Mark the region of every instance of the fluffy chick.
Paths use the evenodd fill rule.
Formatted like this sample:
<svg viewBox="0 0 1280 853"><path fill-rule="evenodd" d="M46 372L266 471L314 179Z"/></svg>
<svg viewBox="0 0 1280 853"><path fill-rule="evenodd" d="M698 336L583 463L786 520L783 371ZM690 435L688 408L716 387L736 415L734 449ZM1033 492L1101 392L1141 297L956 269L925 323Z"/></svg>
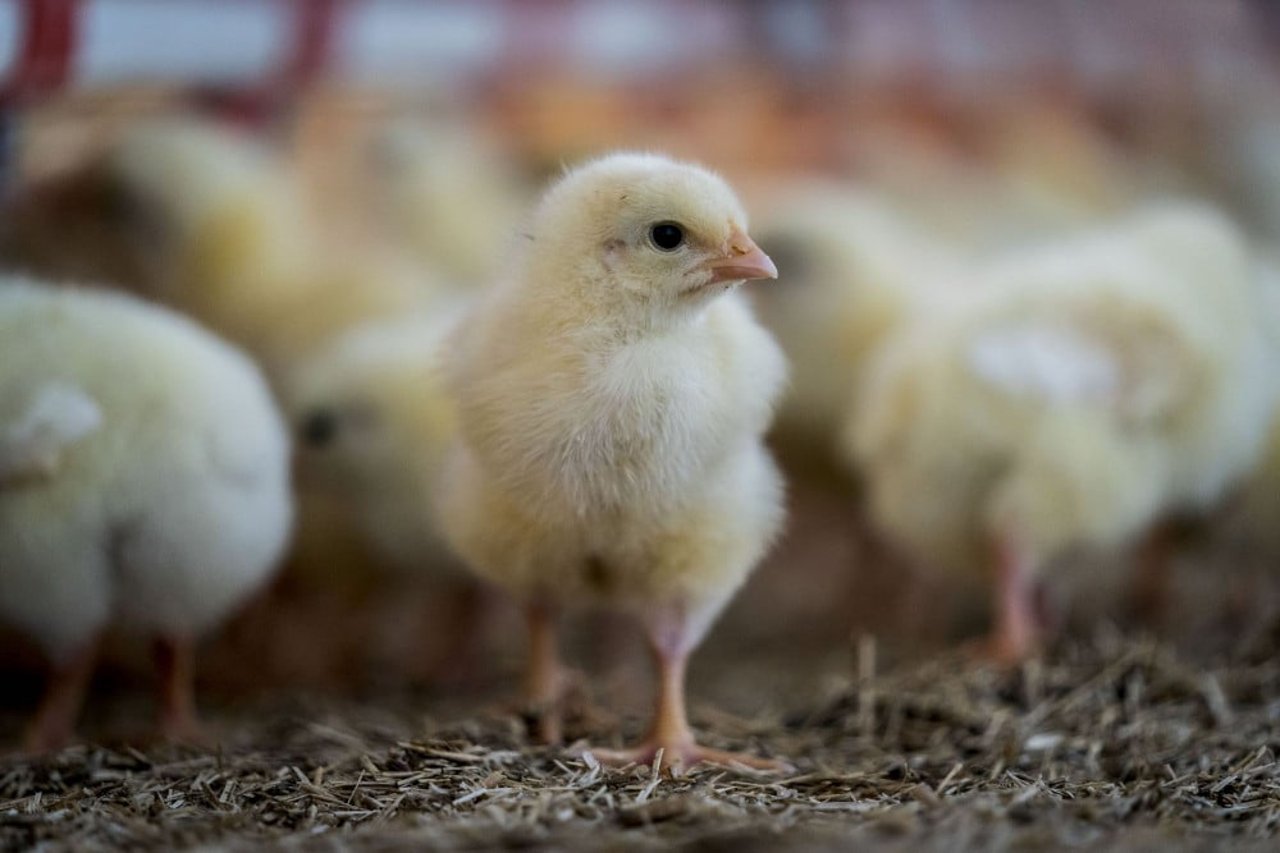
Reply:
<svg viewBox="0 0 1280 853"><path fill-rule="evenodd" d="M299 189L281 161L264 146L233 131L194 119L176 118L136 124L83 166L24 190L12 201L0 241L0 252L7 266L51 278L95 281L121 288L191 315L261 359L274 379L285 373L287 365L351 324L412 309L424 298L421 282L392 266L334 262L334 253L316 245Z"/></svg>
<svg viewBox="0 0 1280 853"><path fill-rule="evenodd" d="M442 343L459 316L460 303L418 316L366 324L348 332L298 367L287 384L286 401L298 438L299 479L308 485L307 494L331 495L353 507L364 536L387 567L408 578L434 577L455 583L454 562L440 537L434 501L448 448L456 433L456 417L440 365ZM472 579L464 576L463 585L453 584L457 598L447 612L447 625L432 626L442 644L421 669L429 678L461 670L482 618L483 598Z"/></svg>
<svg viewBox="0 0 1280 853"><path fill-rule="evenodd" d="M945 273L962 266L960 253L895 211L885 198L847 186L827 183L794 183L769 193L768 218L754 228L762 246L782 265L778 284L751 294L761 319L781 343L794 369L779 415L781 431L810 447L816 442L829 453L835 453L847 412L853 407L866 367L881 345L922 308L946 297Z"/></svg>
<svg viewBox="0 0 1280 853"><path fill-rule="evenodd" d="M677 768L701 761L776 764L699 747L684 716L684 675L687 658L778 531L783 518L781 478L761 440L786 374L784 357L735 290L743 280L776 277L774 263L746 236L747 216L727 183L704 169L651 155L616 154L571 171L547 192L536 213L519 273L498 286L460 326L447 366L458 405L460 436L450 460L441 502L446 538L476 570L527 603L531 616L529 699L544 708L556 700L557 678L551 610L557 606L601 602L634 615L644 627L657 665L659 685L654 721L646 740L634 750L596 754L608 760L649 762L660 749L664 767ZM558 738L555 725L547 725L543 736Z"/></svg>
<svg viewBox="0 0 1280 853"><path fill-rule="evenodd" d="M456 312L438 312L430 315L366 324L343 335L297 369L288 386L287 403L298 436L301 466L309 480L320 480L350 495L356 495L370 537L392 564L411 568L440 547L429 498L434 489L456 427L452 403L445 390L439 362L442 342L457 318Z"/></svg>
<svg viewBox="0 0 1280 853"><path fill-rule="evenodd" d="M390 126L375 139L373 150L375 185L385 220L403 245L421 262L441 273L447 280L465 285L488 284L500 273L500 263L508 253L494 249L513 242L531 194L517 174L509 157L480 132L456 121L432 125L402 121Z"/></svg>
<svg viewBox="0 0 1280 853"><path fill-rule="evenodd" d="M1151 210L1093 233L1022 251L997 261L966 284L971 298L933 316L893 342L876 364L861 407L851 412L847 451L869 482L873 514L881 527L934 563L988 567L997 579L992 653L1007 660L1024 657L1037 642L1033 581L1049 561L1073 545L1113 546L1132 538L1164 512L1201 510L1217 499L1259 454L1270 398L1253 277L1244 243L1234 226L1210 209L1171 206Z"/></svg>
<svg viewBox="0 0 1280 853"><path fill-rule="evenodd" d="M93 667L98 636L112 622L155 636L163 684L161 725L167 734L184 737L194 730L191 643L264 582L285 545L291 521L287 433L258 370L242 354L185 319L121 294L54 288L10 277L0 281L0 619L38 640L53 664L54 676L28 736L31 748L54 748L69 738Z"/></svg>

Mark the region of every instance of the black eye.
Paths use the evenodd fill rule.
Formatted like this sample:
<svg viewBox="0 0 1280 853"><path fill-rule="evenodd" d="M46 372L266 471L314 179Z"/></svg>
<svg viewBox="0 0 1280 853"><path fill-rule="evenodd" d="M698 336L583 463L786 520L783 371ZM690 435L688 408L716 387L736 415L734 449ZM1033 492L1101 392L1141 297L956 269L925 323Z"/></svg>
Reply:
<svg viewBox="0 0 1280 853"><path fill-rule="evenodd" d="M664 222L653 225L650 230L650 239L657 248L663 251L672 251L678 248L684 241L684 232L680 225L670 222Z"/></svg>
<svg viewBox="0 0 1280 853"><path fill-rule="evenodd" d="M338 419L332 411L325 409L316 409L306 415L300 424L300 435L304 442L315 447L322 447L330 443L336 435L338 427Z"/></svg>

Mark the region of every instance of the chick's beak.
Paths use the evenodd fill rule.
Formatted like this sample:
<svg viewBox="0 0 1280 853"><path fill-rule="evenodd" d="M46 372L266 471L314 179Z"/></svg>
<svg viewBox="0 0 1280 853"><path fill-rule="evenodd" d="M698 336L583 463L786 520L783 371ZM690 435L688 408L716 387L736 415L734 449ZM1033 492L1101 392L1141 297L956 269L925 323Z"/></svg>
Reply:
<svg viewBox="0 0 1280 853"><path fill-rule="evenodd" d="M712 273L711 283L730 281L777 278L778 272L774 263L741 229L734 228L727 242L727 252L723 257L714 259L707 264Z"/></svg>

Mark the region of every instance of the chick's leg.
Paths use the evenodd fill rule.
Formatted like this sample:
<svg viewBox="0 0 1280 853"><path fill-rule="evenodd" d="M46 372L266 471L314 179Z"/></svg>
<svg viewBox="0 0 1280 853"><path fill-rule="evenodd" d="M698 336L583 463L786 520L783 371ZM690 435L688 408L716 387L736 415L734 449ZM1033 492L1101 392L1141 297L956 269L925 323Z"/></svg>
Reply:
<svg viewBox="0 0 1280 853"><path fill-rule="evenodd" d="M159 678L159 730L166 739L178 741L198 741L201 737L201 729L197 718L194 694L194 645L189 639L178 637L161 637L156 640L154 646L154 658Z"/></svg>
<svg viewBox="0 0 1280 853"><path fill-rule="evenodd" d="M1040 641L1041 627L1037 614L1036 589L1033 558L1014 535L1007 533L996 537L994 550L996 577L994 602L995 622L984 651L986 656L998 663L1011 664L1024 660L1034 652Z"/></svg>
<svg viewBox="0 0 1280 853"><path fill-rule="evenodd" d="M491 590L474 582L469 582L448 592L444 616L432 621L430 637L424 637L422 644L427 650L422 663L416 667L416 676L431 686L472 687L479 679L477 673L493 612L497 603Z"/></svg>
<svg viewBox="0 0 1280 853"><path fill-rule="evenodd" d="M545 743L559 743L562 738L562 714L561 703L568 678L559 657L556 633L556 615L553 608L540 601L528 605L529 651L525 684L526 707L534 718L536 738Z"/></svg>
<svg viewBox="0 0 1280 853"><path fill-rule="evenodd" d="M630 749L618 750L591 749L593 755L603 763L616 765L651 764L661 750L660 771L674 773L702 762L729 766L740 765L759 770L782 772L790 769L790 765L783 761L762 758L747 754L708 748L697 743L686 716L685 683L688 658L705 628L694 627L682 614L671 618L657 619L649 624L648 637L658 680L654 717L648 733L642 743Z"/></svg>
<svg viewBox="0 0 1280 853"><path fill-rule="evenodd" d="M54 668L42 699L25 735L24 748L33 753L49 752L65 746L72 737L96 662L100 638L94 637L69 659Z"/></svg>
<svg viewBox="0 0 1280 853"><path fill-rule="evenodd" d="M1174 553L1174 531L1171 523L1165 522L1155 526L1140 543L1136 557L1136 569L1133 580L1131 596L1134 615L1149 626L1158 627L1168 611L1171 595L1171 570Z"/></svg>

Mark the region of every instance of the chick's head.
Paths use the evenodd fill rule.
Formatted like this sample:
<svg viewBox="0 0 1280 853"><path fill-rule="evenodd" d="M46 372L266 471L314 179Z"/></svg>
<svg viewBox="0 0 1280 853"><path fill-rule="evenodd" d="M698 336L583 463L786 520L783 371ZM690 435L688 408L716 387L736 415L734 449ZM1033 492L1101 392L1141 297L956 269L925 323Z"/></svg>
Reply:
<svg viewBox="0 0 1280 853"><path fill-rule="evenodd" d="M454 429L454 414L437 369L437 349L447 327L448 316L423 320L417 318L359 326L299 365L286 382L286 397L297 431L299 476L311 485L365 494L433 480Z"/></svg>
<svg viewBox="0 0 1280 853"><path fill-rule="evenodd" d="M707 170L654 155L615 154L570 172L546 194L535 217L529 261L539 288L559 282L573 290L572 296L586 305L620 314L637 313L651 317L676 315L692 310L749 279L777 277L776 266L747 234L747 214L726 181Z"/></svg>

